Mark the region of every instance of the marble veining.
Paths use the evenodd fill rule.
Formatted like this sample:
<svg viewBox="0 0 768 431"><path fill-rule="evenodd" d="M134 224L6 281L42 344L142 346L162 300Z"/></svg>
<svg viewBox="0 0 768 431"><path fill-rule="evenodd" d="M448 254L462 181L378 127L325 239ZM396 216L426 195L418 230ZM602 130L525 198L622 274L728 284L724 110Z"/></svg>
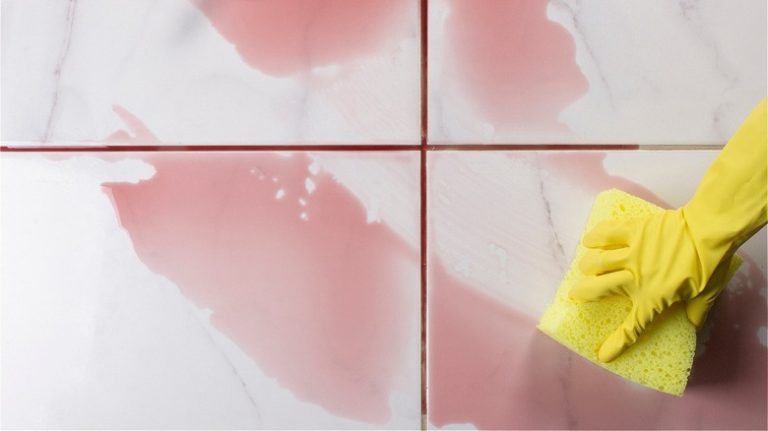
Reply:
<svg viewBox="0 0 768 431"><path fill-rule="evenodd" d="M575 428L601 429L745 428L765 426L765 363L768 353L760 338L766 318L763 300L766 281L766 232L764 228L740 250L746 263L718 302L706 329L699 334L700 346L687 393L680 400L631 384L596 367L539 333L534 327L543 309L549 304L571 258L595 195L606 188L617 187L663 206L681 206L692 194L699 176L715 156L716 151L537 152L439 152L430 156L430 188L438 197L430 201L430 257L428 345L429 415L431 427L448 429L460 425L482 429ZM498 260L495 251L500 248L510 254L509 260ZM562 253L554 239L560 238Z"/></svg>
<svg viewBox="0 0 768 431"><path fill-rule="evenodd" d="M144 119L165 142L184 144L354 144L367 143L412 144L419 141L419 89L418 0L386 0L390 17L376 25L380 2L340 0L319 3L318 18L312 21L290 13L271 21L284 23L280 26L253 25L230 34L216 12L249 5L235 0L196 3L189 0L140 0L129 2L117 0L8 0L3 2L3 105L16 108L4 114L3 142L16 145L89 145L104 139L120 124L111 107L119 104ZM361 13L372 28L365 38L340 40L328 31L330 25L354 31ZM242 40L262 41L258 52L266 63L249 63L254 53L241 56ZM303 69L273 69L269 58L282 56L284 62L301 61ZM302 0L262 3L273 9L302 8ZM311 40L306 53L291 49L296 37ZM292 51L302 58L292 60Z"/></svg>
<svg viewBox="0 0 768 431"><path fill-rule="evenodd" d="M189 280L146 263L186 257L160 253L148 257L141 245L141 234L124 214L117 213L114 204L141 198L144 189L169 176L166 166L238 160L247 167L249 159L236 154L202 158L200 154L170 154L157 158L142 154L67 155L52 153L48 156L3 155L3 250L3 267L3 328L26 328L3 336L3 394L18 394L3 399L3 426L45 427L148 428L417 428L419 423L418 336L418 269L415 252L386 264L390 269L387 300L377 300L379 305L400 301L387 312L397 312L399 324L371 327L378 321L374 316L340 331L386 331L353 348L346 336L311 354L289 359L311 370L323 363L337 361L340 369L326 369L332 375L350 373L362 394L382 392L386 399L374 409L353 403L333 406L331 393L351 394L357 390L328 384L312 389L327 395L320 399L302 393L315 377L282 374L244 348L241 337L233 334L221 316L226 310L188 290ZM418 165L400 156L345 154L328 157L309 169L304 164L302 176L316 172L316 185L307 201L308 221L285 219L286 224L313 226L322 220L320 200L348 195L335 181L329 182L325 166L336 166L345 185L360 192L360 203L351 207L366 230L378 232L389 229L376 220L367 221L365 202L377 201L378 217L388 220L391 207L408 196L403 193L393 200L364 185L372 180L415 183ZM307 330L321 333L334 330L322 314L334 310L357 320L354 307L365 309L375 292L365 280L367 271L359 265L346 276L358 277L358 283L340 283L340 289L359 289L312 312L299 302L292 309L290 296L277 302L267 297L281 294L280 283L267 283L260 299L282 314L271 316L267 309L256 331L269 338L274 323L290 328L304 318ZM372 350L386 348L375 361L395 370L389 388L377 388L360 367L367 359L345 365L346 357L369 357ZM374 174L368 178L346 172L345 164L364 158ZM250 156L257 165L273 159L274 164L294 164L299 155ZM294 205L297 190L286 185L286 198L276 201L265 214L279 216L278 205ZM410 219L418 226L416 196L411 192L409 203L393 212L410 212ZM293 286L305 290L308 298L323 292L319 285L308 280ZM326 250L333 255L358 247L348 238ZM298 347L312 338L272 339L271 348L293 343ZM332 265L306 262L333 277ZM302 253L310 243L288 246L286 253ZM231 204L222 203L221 209L238 205L237 193L230 191ZM273 184L267 170L260 169L268 184L278 187L287 177ZM293 281L300 280L305 271L294 271ZM186 223L180 218L173 226L183 229ZM119 186L121 195L104 193ZM259 242L255 242L250 253L259 253ZM52 320L38 319L38 312L47 314ZM33 377L21 372L27 369L37 370ZM22 204L34 195L35 204ZM56 367L47 358L59 357ZM169 207L170 215L183 204ZM381 242L382 254L389 248ZM261 308L253 303L251 313ZM223 281L218 288L229 289ZM49 244L51 238L62 241Z"/></svg>
<svg viewBox="0 0 768 431"><path fill-rule="evenodd" d="M552 297L571 260L596 193L613 186L663 206L684 205L717 151L736 127L766 91L765 0L428 0L428 16L420 18L421 0L2 0L2 146L36 146L38 153L0 153L2 382L2 428L105 429L631 429L766 428L766 377L766 229L761 231L740 250L745 261L700 333L697 357L686 396L674 400L629 383L583 360L537 331L534 325ZM471 144L535 145L543 151L472 151ZM56 147L129 146L128 152L56 152ZM349 150L294 151L294 145L350 144ZM421 127L427 125L426 152L393 146L422 144ZM428 88L421 89L422 54L428 54ZM564 151L547 145L582 143L590 150ZM421 124L422 90L427 92L427 124ZM603 143L641 150L598 151ZM463 144L459 151L440 151L441 144ZM426 278L421 279L421 257L427 257ZM421 18L426 18L428 34L421 35Z"/></svg>
<svg viewBox="0 0 768 431"><path fill-rule="evenodd" d="M545 8L547 19L566 30L575 45L575 53L560 60L572 62L588 81L589 89L583 94L573 94L562 109L555 113L550 127L544 128L537 126L546 119L525 122L527 126L511 128L503 124L517 121L511 116L494 119L473 105L471 92L464 90L466 78L452 72L455 59L461 55L460 41L454 40L452 22L467 0L435 0L430 3L430 137L437 143L587 143L591 144L720 145L734 132L741 120L766 92L766 43L764 35L765 2L758 0L740 1L737 8L716 0L691 2L649 1L596 2L573 0L555 0L537 3ZM568 67L559 66L555 80L569 80ZM482 8L495 9L502 15L504 3L484 2ZM515 38L514 32L500 27L497 38ZM516 83L495 79L496 92ZM520 83L519 94L532 91L530 87ZM539 73L552 73L545 65ZM496 67L504 69L504 63L498 60Z"/></svg>

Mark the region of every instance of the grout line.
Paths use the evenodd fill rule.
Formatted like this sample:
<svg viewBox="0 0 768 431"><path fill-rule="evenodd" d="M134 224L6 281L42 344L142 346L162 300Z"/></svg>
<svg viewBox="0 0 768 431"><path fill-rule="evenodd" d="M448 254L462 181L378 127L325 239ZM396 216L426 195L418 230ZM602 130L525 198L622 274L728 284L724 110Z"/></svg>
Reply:
<svg viewBox="0 0 768 431"><path fill-rule="evenodd" d="M0 152L81 152L85 153L92 152L235 152L239 151L246 152L302 151L311 152L376 151L415 151L423 149L423 145L383 145L379 144L373 145L294 145L287 144L283 145L153 145L149 146L135 145L80 146L52 146L48 147L32 146L11 146L0 146Z"/></svg>
<svg viewBox="0 0 768 431"><path fill-rule="evenodd" d="M422 150L420 154L420 270L420 300L421 352L421 416L422 420L421 427L424 431L427 426L427 316L428 311L427 306L427 281L428 271L427 248L427 152Z"/></svg>
<svg viewBox="0 0 768 431"><path fill-rule="evenodd" d="M427 178L428 132L428 0L420 0L420 47L421 57L420 80L421 115L420 175L420 330L420 372L421 404L421 429L426 430L428 426L427 379L427 279L428 274L427 259Z"/></svg>
<svg viewBox="0 0 768 431"><path fill-rule="evenodd" d="M295 145L287 144L265 145L113 145L87 146L82 145L62 146L0 146L0 152L19 153L35 153L80 152L85 153L116 152L280 152L362 152L415 151L436 152L443 151L468 152L513 151L671 151L722 150L723 145L709 144L698 145L692 144L677 145L635 144L474 144L449 144L443 145L427 144L426 109L422 109L422 126L420 144L414 145L379 144L365 145L354 144L346 145L341 144ZM422 106L427 104L426 98L422 96Z"/></svg>
<svg viewBox="0 0 768 431"><path fill-rule="evenodd" d="M644 144L639 146L638 150L661 151L688 150L715 150L719 151L724 148L725 144L680 144L676 145L668 144Z"/></svg>
<svg viewBox="0 0 768 431"><path fill-rule="evenodd" d="M455 151L459 152L470 151L478 152L489 151L582 151L586 150L605 151L619 151L636 150L640 148L638 145L632 144L447 144L445 145L430 145L427 149L430 151Z"/></svg>
<svg viewBox="0 0 768 431"><path fill-rule="evenodd" d="M659 144L599 144L593 143L575 144L557 143L533 144L429 144L428 131L428 0L419 0L420 8L420 144L394 145L390 144L358 145L329 144L303 145L280 144L268 145L243 144L237 145L172 145L168 144L154 145L106 145L88 146L79 144L55 146L47 146L42 142L19 146L9 145L0 145L0 152L17 153L65 153L74 152L91 153L114 152L180 152L273 152L277 151L294 152L419 152L420 156L420 342L420 389L421 407L420 426L421 430L428 430L427 353L427 321L428 233L428 174L428 154L433 151L476 152L499 151L623 151L646 150L650 151L701 150L721 150L723 145L695 144L665 145Z"/></svg>

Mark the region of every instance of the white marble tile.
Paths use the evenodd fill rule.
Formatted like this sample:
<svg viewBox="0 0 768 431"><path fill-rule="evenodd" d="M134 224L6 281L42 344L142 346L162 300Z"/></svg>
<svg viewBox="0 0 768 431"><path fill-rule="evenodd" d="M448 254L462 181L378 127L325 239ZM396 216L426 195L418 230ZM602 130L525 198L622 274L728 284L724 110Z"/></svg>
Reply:
<svg viewBox="0 0 768 431"><path fill-rule="evenodd" d="M302 1L248 3L226 0L210 3L185 0L140 0L127 2L118 0L4 0L2 4L3 92L3 141L10 143L78 144L103 140L124 126L112 107L122 107L144 122L165 143L239 144L350 143L417 143L420 135L418 2L414 0L387 0L383 2L336 0L310 4ZM256 34L229 32L228 24L205 15L196 5L207 4L209 15L240 13ZM262 41L248 57L241 55L254 40ZM317 16L291 13L294 7L315 11ZM356 38L345 38L364 25L368 32ZM262 16L269 12L279 15L271 21ZM256 15L246 15L252 5Z"/></svg>
<svg viewBox="0 0 768 431"><path fill-rule="evenodd" d="M641 0L587 1L574 0L526 1L489 0L469 6L472 0L434 0L430 1L429 135L433 143L526 143L689 144L723 144L749 112L766 94L766 3L760 0L646 1Z"/></svg>
<svg viewBox="0 0 768 431"><path fill-rule="evenodd" d="M418 428L420 421L418 219L418 161L414 154L324 154L314 159L298 154L103 153L98 155L49 153L40 155L2 154L2 402L0 412L2 428L140 428L163 429L307 428L311 429ZM250 238L248 224L238 227L237 211L255 222L285 208L295 208L295 222L281 216L272 228L281 238L263 238L244 246L239 237ZM223 297L244 282L245 313L234 312ZM244 175L257 183L222 187L214 174L224 163L227 179ZM356 280L343 295L324 297L334 280ZM221 239L204 242L199 250L205 259L192 264L195 237L206 237L207 232ZM322 227L323 212L330 211L345 223ZM318 244L323 231L337 232L338 243ZM212 208L221 227L206 226L204 214ZM202 184L173 170L198 169ZM353 267L326 268L334 263L321 255L334 256ZM248 268L238 268L233 262L243 256L254 256ZM259 264L258 254L282 260L275 265ZM291 372L270 355L284 356L283 363L305 369ZM247 203L253 190L260 190L265 199ZM355 159L367 168L352 173ZM219 184L210 196L204 184ZM316 183L310 194L305 176ZM242 325L252 325L246 334L237 331ZM308 220L299 219L299 211L307 211ZM186 247L172 249L191 236ZM159 192L170 185L170 197ZM381 261L362 261L380 255ZM339 206L326 206L328 198ZM211 203L212 196L225 197Z"/></svg>
<svg viewBox="0 0 768 431"><path fill-rule="evenodd" d="M481 429L566 428L728 428L765 425L766 405L765 375L766 345L759 340L765 327L766 257L766 232L765 227L740 250L746 261L712 313L713 328L704 354L696 360L690 386L681 400L633 385L588 363L534 329L540 315L549 304L572 258L596 194L613 186L663 205L679 207L689 199L716 151L580 151L432 152L429 161L429 283L428 309L429 413L432 426L468 424ZM596 390L617 401L605 403L590 393ZM601 409L622 412L617 416L600 414Z"/></svg>

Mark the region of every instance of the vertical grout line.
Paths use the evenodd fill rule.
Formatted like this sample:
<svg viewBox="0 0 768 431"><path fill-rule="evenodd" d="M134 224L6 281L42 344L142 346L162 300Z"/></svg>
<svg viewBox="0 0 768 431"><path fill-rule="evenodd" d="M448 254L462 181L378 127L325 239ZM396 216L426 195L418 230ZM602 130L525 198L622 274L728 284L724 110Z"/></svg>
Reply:
<svg viewBox="0 0 768 431"><path fill-rule="evenodd" d="M420 221L420 230L421 234L420 243L420 256L421 270L420 274L421 322L421 411L421 428L425 431L427 424L427 315L428 311L427 306L427 278L428 274L427 243L427 150L422 149L420 153Z"/></svg>
<svg viewBox="0 0 768 431"><path fill-rule="evenodd" d="M428 272L427 261L427 154L428 132L428 27L428 0L420 0L420 41L421 63L420 88L421 104L421 129L420 152L420 361L421 429L426 430L428 425L427 406L427 279Z"/></svg>

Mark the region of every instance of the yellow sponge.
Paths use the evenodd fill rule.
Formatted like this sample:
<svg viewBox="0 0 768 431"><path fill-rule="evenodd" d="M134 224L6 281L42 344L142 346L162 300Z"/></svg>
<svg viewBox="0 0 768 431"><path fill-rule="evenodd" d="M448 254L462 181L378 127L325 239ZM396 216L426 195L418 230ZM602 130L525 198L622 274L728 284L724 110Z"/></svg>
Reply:
<svg viewBox="0 0 768 431"><path fill-rule="evenodd" d="M574 259L555 296L554 302L544 313L538 325L539 329L562 344L594 363L629 380L672 395L681 396L686 386L693 360L696 343L696 330L687 318L684 306L677 304L669 308L653 322L641 336L636 344L612 362L602 364L597 357L598 348L607 337L624 319L630 310L632 301L622 296L612 296L596 302L577 303L569 299L568 294L571 287L583 277L577 265L587 249L579 244ZM589 217L585 231L589 231L601 221L634 218L659 213L662 209L641 199L613 188L598 195ZM741 263L740 259L735 255L727 279L731 277Z"/></svg>

